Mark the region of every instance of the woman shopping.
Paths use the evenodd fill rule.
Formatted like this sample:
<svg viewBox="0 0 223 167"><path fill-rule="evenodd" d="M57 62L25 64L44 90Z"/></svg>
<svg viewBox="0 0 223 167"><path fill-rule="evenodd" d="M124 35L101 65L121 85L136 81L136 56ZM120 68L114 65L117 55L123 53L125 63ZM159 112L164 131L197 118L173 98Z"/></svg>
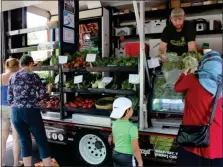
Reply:
<svg viewBox="0 0 223 167"><path fill-rule="evenodd" d="M223 133L222 104L222 95L220 94L222 90L220 89L222 85L222 58L219 53L214 51L211 51L206 53L203 57L200 65L197 71L193 74L188 73L189 69L185 70L181 75L175 84L175 91L178 92L185 93L185 105L184 110L183 121L182 125L186 127L198 127L208 124L211 119L211 114L213 110L214 115L213 120L211 125L205 127L208 127L210 132L209 137L205 140L199 141L196 145L188 147L184 145L179 147L178 158L177 164L180 166L223 166L223 143L222 145L223 137L222 138ZM209 144L203 146L199 143L204 143L209 139ZM198 133L201 134L206 134L204 133Z"/></svg>
<svg viewBox="0 0 223 167"><path fill-rule="evenodd" d="M5 65L5 71L2 75L1 73L1 106L2 104L1 113L2 124L1 135L2 133L1 142L2 142L1 145L2 148L1 153L3 154L1 157L1 165L4 166L5 166L5 159L4 155L6 150L6 143L9 136L10 128L11 127L12 128L13 146L13 152L14 162L14 166L19 166L23 165L22 162L19 161L20 155L20 149L19 138L17 133L13 125L12 123L11 125L11 108L7 101L7 97L8 83L9 79L13 74L19 70L19 63L17 59L13 58L10 58L6 60Z"/></svg>
<svg viewBox="0 0 223 167"><path fill-rule="evenodd" d="M34 63L32 57L26 55L22 56L20 60L21 70L16 73L11 77L9 81L8 92L8 101L12 106L12 121L14 126L17 131L20 138L20 142L23 160L25 166L32 166L32 142L30 134L30 131L34 137L38 147L40 154L40 158L42 159L45 166L51 166L51 158L46 135L40 111L38 107L37 102L38 98L43 98L47 95L40 79L38 75L32 72L33 67ZM52 87L50 84L48 87L48 93L52 92L51 91Z"/></svg>

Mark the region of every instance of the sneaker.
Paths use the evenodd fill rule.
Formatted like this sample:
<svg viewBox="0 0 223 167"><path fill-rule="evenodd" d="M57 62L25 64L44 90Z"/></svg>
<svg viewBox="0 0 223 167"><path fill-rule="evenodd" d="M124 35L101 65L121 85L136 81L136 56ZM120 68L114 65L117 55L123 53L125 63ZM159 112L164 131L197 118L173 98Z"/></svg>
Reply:
<svg viewBox="0 0 223 167"><path fill-rule="evenodd" d="M24 165L23 161L19 161L18 164L19 165L12 165L15 166L20 167L24 166Z"/></svg>

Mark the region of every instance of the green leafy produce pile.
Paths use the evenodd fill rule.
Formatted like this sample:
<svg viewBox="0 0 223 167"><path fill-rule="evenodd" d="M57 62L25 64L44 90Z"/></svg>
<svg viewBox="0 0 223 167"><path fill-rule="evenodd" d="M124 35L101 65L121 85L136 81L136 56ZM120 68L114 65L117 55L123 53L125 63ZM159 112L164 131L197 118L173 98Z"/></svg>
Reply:
<svg viewBox="0 0 223 167"><path fill-rule="evenodd" d="M154 97L152 98L157 99L180 99L182 98L182 94L178 93L175 92L173 85L170 85L166 83L166 79L163 77L157 77L155 83L154 93Z"/></svg>
<svg viewBox="0 0 223 167"><path fill-rule="evenodd" d="M138 57L132 57L126 56L122 56L114 60L111 64L111 65L124 66L136 66L138 63Z"/></svg>
<svg viewBox="0 0 223 167"><path fill-rule="evenodd" d="M190 56L196 58L199 63L202 59L202 54L196 51L190 51L192 52L183 53L181 57L184 59L185 57Z"/></svg>
<svg viewBox="0 0 223 167"><path fill-rule="evenodd" d="M122 89L126 89L131 90L134 88L134 85L128 82L130 81L126 80L122 82Z"/></svg>
<svg viewBox="0 0 223 167"><path fill-rule="evenodd" d="M166 56L168 60L168 62L166 63L164 63L162 68L163 72L168 72L174 69L177 69L182 70L186 68L192 68L192 70L193 72L196 68L193 67L198 66L198 64L202 59L202 54L196 51L190 51L192 52L183 53L182 56L177 57L179 56L177 54L172 52L168 52L167 51Z"/></svg>
<svg viewBox="0 0 223 167"><path fill-rule="evenodd" d="M65 82L65 86L66 88L70 88L77 89L78 88L78 84L74 84L72 79L71 81L69 81ZM80 88L80 89L87 88L91 87L91 83L86 81L83 81L83 82L79 84Z"/></svg>
<svg viewBox="0 0 223 167"><path fill-rule="evenodd" d="M111 66L136 66L138 63L138 58L136 57L122 56L118 58L108 58L110 57L97 58L95 62L91 64L94 66L100 67Z"/></svg>
<svg viewBox="0 0 223 167"><path fill-rule="evenodd" d="M168 62L164 63L162 67L162 71L164 72L168 72L172 70L177 68L178 61L179 59L177 53L171 52L167 52L166 55L167 60L168 58Z"/></svg>
<svg viewBox="0 0 223 167"><path fill-rule="evenodd" d="M95 62L92 63L93 66L100 67L104 67L112 63L114 59L115 58L104 57L102 58L97 58Z"/></svg>
<svg viewBox="0 0 223 167"><path fill-rule="evenodd" d="M159 98L164 94L165 90L164 85L166 82L165 78L163 77L160 77L156 78L154 93L154 98L158 99Z"/></svg>

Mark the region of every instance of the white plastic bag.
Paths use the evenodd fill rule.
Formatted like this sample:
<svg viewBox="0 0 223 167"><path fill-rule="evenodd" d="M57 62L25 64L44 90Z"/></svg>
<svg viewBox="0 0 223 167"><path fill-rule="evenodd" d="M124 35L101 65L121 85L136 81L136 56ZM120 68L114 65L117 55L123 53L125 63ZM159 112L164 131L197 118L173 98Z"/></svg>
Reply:
<svg viewBox="0 0 223 167"><path fill-rule="evenodd" d="M172 85L173 86L183 71L184 70L180 70L176 68L168 72L163 72L167 83L168 85Z"/></svg>

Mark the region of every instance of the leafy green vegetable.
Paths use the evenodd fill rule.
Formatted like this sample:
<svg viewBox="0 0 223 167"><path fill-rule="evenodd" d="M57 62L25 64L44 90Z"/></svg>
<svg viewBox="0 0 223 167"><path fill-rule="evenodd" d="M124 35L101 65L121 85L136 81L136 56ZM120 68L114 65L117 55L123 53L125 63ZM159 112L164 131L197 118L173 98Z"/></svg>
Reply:
<svg viewBox="0 0 223 167"><path fill-rule="evenodd" d="M40 65L42 66L46 66L50 65L50 61L52 56L47 57L44 61L42 61Z"/></svg>
<svg viewBox="0 0 223 167"><path fill-rule="evenodd" d="M134 85L129 83L127 79L126 82L125 80L122 84L122 89L133 89L134 87Z"/></svg>
<svg viewBox="0 0 223 167"><path fill-rule="evenodd" d="M60 64L59 63L59 57L55 55L53 55L50 60L50 65L53 66Z"/></svg>
<svg viewBox="0 0 223 167"><path fill-rule="evenodd" d="M167 60L168 58L168 62L164 63L162 69L164 72L167 72L172 70L176 68L177 68L178 61L179 59L177 54L173 52L167 52L166 55Z"/></svg>

